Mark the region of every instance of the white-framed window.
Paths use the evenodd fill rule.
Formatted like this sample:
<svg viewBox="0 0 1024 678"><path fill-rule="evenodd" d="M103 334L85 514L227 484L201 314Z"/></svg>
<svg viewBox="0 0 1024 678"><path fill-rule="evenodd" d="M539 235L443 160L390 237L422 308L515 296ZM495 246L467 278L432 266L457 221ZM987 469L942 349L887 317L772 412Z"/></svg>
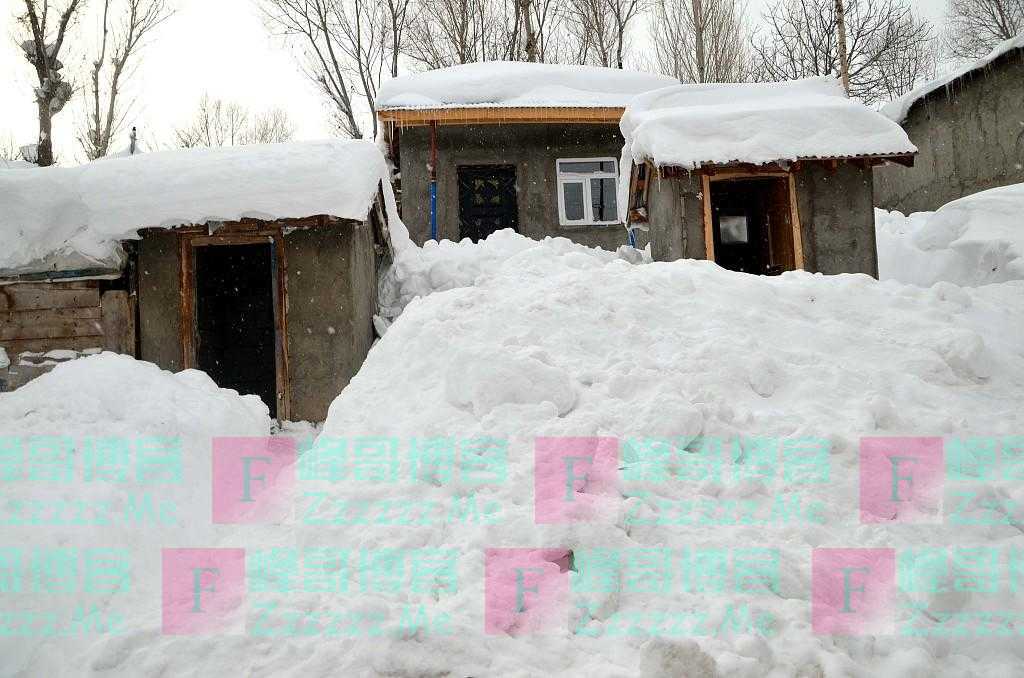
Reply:
<svg viewBox="0 0 1024 678"><path fill-rule="evenodd" d="M619 223L617 211L617 188L618 174L617 159L610 157L604 158L576 158L560 159L556 161L559 219L561 225L586 225L615 224Z"/></svg>

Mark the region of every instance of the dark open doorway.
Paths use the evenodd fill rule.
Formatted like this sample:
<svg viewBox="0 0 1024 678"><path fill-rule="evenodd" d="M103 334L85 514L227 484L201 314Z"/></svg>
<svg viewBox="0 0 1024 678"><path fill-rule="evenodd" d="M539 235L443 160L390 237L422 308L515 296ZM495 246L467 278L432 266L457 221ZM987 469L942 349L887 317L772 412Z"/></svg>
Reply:
<svg viewBox="0 0 1024 678"><path fill-rule="evenodd" d="M789 184L788 177L769 176L711 181L711 211L715 261L724 268L747 273L774 275L796 268L796 261Z"/></svg>
<svg viewBox="0 0 1024 678"><path fill-rule="evenodd" d="M274 279L273 245L269 243L214 245L195 247L195 355L197 368L206 372L219 386L236 390L243 394L257 394L269 406L271 418L277 416Z"/></svg>
<svg viewBox="0 0 1024 678"><path fill-rule="evenodd" d="M518 230L518 211L516 187L516 168L512 165L485 165L481 166L458 166L459 211L460 239L468 237L475 242L500 229L507 228Z"/></svg>

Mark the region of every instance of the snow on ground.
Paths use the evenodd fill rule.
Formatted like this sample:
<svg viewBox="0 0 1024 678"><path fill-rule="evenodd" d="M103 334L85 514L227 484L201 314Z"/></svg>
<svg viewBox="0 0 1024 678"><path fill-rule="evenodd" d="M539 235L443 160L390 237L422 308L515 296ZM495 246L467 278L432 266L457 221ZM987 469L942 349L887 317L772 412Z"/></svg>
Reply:
<svg viewBox="0 0 1024 678"><path fill-rule="evenodd" d="M975 286L1024 278L1024 183L979 192L946 204L936 211L915 213L907 216L895 211L876 210L876 238L879 257L879 272L881 279L891 279L922 286L929 286L938 281L945 281L964 286Z"/></svg>
<svg viewBox="0 0 1024 678"><path fill-rule="evenodd" d="M947 87L956 80L973 71L984 68L1000 57L1014 50L1024 50L1024 32L996 45L989 54L979 59L952 70L938 77L915 88L903 96L884 105L880 112L896 122L902 122L907 116L912 106L917 102L938 89Z"/></svg>
<svg viewBox="0 0 1024 678"><path fill-rule="evenodd" d="M638 96L630 102L620 123L625 142L622 161L650 161L659 166L667 165L694 168L706 163L724 164L738 162L758 164L803 158L834 158L867 155L888 155L912 153L917 150L899 125L860 103L846 97L836 78L824 76L777 83L711 84L679 84Z"/></svg>
<svg viewBox="0 0 1024 678"><path fill-rule="evenodd" d="M1016 435L1024 428L1021 398L1024 388L1024 281L967 290L943 282L927 290L855 275L825 277L796 271L773 279L731 273L704 261L633 265L613 257L553 253L551 243L520 246L519 250L474 284L413 301L373 350L362 370L333 404L323 434L341 438L367 434L410 438L491 436L509 439L511 466L508 483L479 493L504 508L499 526L447 525L432 528L368 528L359 537L365 543L458 548L466 588L440 605L456 619L456 638L388 642L382 652L359 648L347 662L388 675L655 675L804 676L827 675L1015 675L1024 663L1024 646L1016 638L942 639L885 636L848 639L814 636L810 630L810 549L818 547L1024 546L1019 514L1012 525L965 528L959 526L865 525L858 524L857 449L860 436L915 435L955 436ZM776 617L771 639L748 634L686 640L610 635L628 617L655 609L708 610L714 622L725 614L717 597L676 592L669 595L599 594L589 622L571 614L586 636L564 630L539 638L482 637L482 550L491 547L551 547L583 552L596 547L732 548L738 545L781 550L782 592L750 603ZM628 515L671 518L670 502L686 499L771 501L774 492L796 496L800 490L763 481L650 485L648 496L612 501L593 524L536 525L533 511L533 439L537 436L677 436L687 442L697 436L823 438L831 444L831 480L810 493L821 505L821 524L770 526L655 526L631 524ZM992 598L963 592L924 597L931 606L970 609L988 604ZM419 499L436 500L472 493L468 486L417 488ZM344 495L383 500L395 487L348 485ZM1021 504L1024 492L1019 483L994 485L988 491ZM1003 608L1024 610L1021 593L1000 596Z"/></svg>
<svg viewBox="0 0 1024 678"><path fill-rule="evenodd" d="M268 410L258 397L218 388L207 375L194 369L172 374L152 364L108 352L62 364L13 392L0 394L0 447L3 451L3 493L0 499L1 551L5 578L0 586L0 676L63 676L112 671L121 675L157 675L160 669L138 665L119 666L137 643L151 643L159 652L175 652L173 638L160 638L160 548L164 546L207 546L218 538L210 523L210 441L213 436L263 436L271 430ZM125 549L132 555L132 579L127 591L114 594L41 592L24 581L20 592L11 593L14 570L9 549L32 546L45 550ZM74 446L67 478L49 478L47 471L36 480L13 479L13 439L38 439L31 456L44 459L61 454L60 438ZM88 618L94 605L106 623L109 613L124 615L123 627L139 632L128 637L75 632L71 609L81 604L80 620ZM138 476L135 462L121 466L122 442L125 463L139 444L153 451L152 475ZM158 460L176 456L181 459L181 481L169 482ZM76 554L70 578L72 588L89 578ZM62 568L49 560L48 573L60 582ZM163 447L160 440L179 439L181 448ZM117 469L126 469L123 480L108 480Z"/></svg>
<svg viewBox="0 0 1024 678"><path fill-rule="evenodd" d="M726 676L1019 675L1024 649L1018 638L832 637L813 635L809 626L810 549L817 547L913 547L964 543L1024 547L1020 523L968 527L858 524L857 453L860 435L1012 435L1024 429L1021 395L1024 390L1024 281L970 288L943 283L925 289L853 275L825 277L796 271L772 279L727 272L708 262L632 263L624 255L590 250L557 238L539 242L501 231L481 244L445 243L399 253L399 276L388 283L402 312L331 409L319 444L365 436L395 437L403 448L402 481L307 481L323 503L305 502L299 492L294 515L282 525L210 525L210 437L220 435L263 435L271 425L259 401L216 388L201 372L170 374L150 365L107 353L65 364L12 394L0 394L0 428L6 436L60 434L74 436L182 435L186 483L170 486L90 483L10 485L5 504L54 493L122 504L147 489L178 506L179 521L158 528L114 525L106 528L5 526L6 537L32 545L129 546L140 559L130 593L87 601L126 614L121 635L45 639L0 637L4 672L17 676L60 675L79 670L111 675L592 676ZM625 628L651 611L707 613L707 629L726 622L726 597L684 591L675 579L669 594L617 592L591 594L588 617L574 607L564 627L536 636L484 635L483 549L494 547L553 548L551 560L597 548L779 549L780 592L740 596L756 615L773 615L766 632L652 638ZM171 636L160 633L158 548L181 547L400 549L450 548L458 550L458 591L363 592L354 575L345 592L254 593L250 605L274 606L270 636L255 633L267 621L249 608L249 635ZM809 489L769 479L651 483L616 481L591 522L537 525L534 520L534 437L562 436L675 437L681 447L697 437L820 437L832 446L830 480ZM508 439L510 468L504 483L473 485L457 474L452 480L408 481L405 451L411 440L436 437ZM683 516L678 501L771 503L775 495L817 504L819 520L777 524L650 524ZM480 511L418 524L335 523L343 507L398 499L477 507ZM396 629L404 609L422 604L449 623L420 630ZM969 610L985 604L985 595L960 592L924 597L931 606ZM323 631L332 614L385 619L387 632L371 635L356 623ZM5 603L43 611L68 600L27 595L5 597ZM991 495L1024 504L1021 484L990 483ZM744 446L729 469L755 470L754 449ZM1000 595L1001 607L1024 610L1024 591ZM282 431L306 437L317 430L302 426Z"/></svg>
<svg viewBox="0 0 1024 678"><path fill-rule="evenodd" d="M383 83L376 99L376 110L440 108L496 107L624 107L636 94L678 83L676 79L665 75L591 66L494 61L467 64L400 76Z"/></svg>
<svg viewBox="0 0 1024 678"><path fill-rule="evenodd" d="M220 148L184 149L105 159L74 167L0 171L0 202L5 206L0 218L0 236L7 246L0 252L0 271L39 270L41 260L55 257L76 258L75 267L86 267L78 258L113 267L120 266L119 241L136 238L138 229L235 220L246 218L271 219L298 218L324 214L352 220L365 220L383 182L391 214L390 183L384 157L372 142L332 140Z"/></svg>
<svg viewBox="0 0 1024 678"><path fill-rule="evenodd" d="M433 293L473 285L499 273L509 267L528 265L539 271L551 265L559 268L585 266L591 261L606 262L621 258L636 262L644 256L641 252L625 247L615 253L576 244L566 238L547 238L539 242L521 235L510 229L503 229L476 244L467 239L457 242L447 240L426 242L422 248L411 245L397 248L394 264L382 277L380 295L381 314L387 321L397 317L409 302L418 297L425 297ZM543 264L536 261L537 255L544 258Z"/></svg>

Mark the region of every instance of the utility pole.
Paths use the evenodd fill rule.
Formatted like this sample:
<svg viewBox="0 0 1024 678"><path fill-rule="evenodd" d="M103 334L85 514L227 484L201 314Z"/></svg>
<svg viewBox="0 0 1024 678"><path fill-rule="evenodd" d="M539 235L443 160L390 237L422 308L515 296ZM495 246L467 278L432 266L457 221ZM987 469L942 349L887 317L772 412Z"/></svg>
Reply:
<svg viewBox="0 0 1024 678"><path fill-rule="evenodd" d="M842 83L845 93L849 97L850 93L849 70L849 60L847 50L845 23L845 10L843 0L835 0L835 7L837 27L837 40L840 74Z"/></svg>

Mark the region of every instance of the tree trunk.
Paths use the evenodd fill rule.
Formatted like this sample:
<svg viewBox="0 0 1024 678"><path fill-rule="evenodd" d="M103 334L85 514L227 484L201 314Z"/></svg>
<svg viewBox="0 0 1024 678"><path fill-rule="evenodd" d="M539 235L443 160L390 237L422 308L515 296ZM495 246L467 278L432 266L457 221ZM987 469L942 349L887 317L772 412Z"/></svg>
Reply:
<svg viewBox="0 0 1024 678"><path fill-rule="evenodd" d="M37 162L38 166L43 167L50 166L54 164L52 145L52 117L49 106L49 101L38 102L39 129L39 133L37 153Z"/></svg>
<svg viewBox="0 0 1024 678"><path fill-rule="evenodd" d="M702 83L706 82L706 65L705 48L704 31L702 7L702 0L692 0L692 8L695 36L694 34L695 47L696 69L697 82Z"/></svg>
<svg viewBox="0 0 1024 678"><path fill-rule="evenodd" d="M843 0L835 0L835 7L837 26L837 41L840 73L844 91L848 97L850 93L849 70L849 64L847 50L845 22L845 11Z"/></svg>
<svg viewBox="0 0 1024 678"><path fill-rule="evenodd" d="M537 41L531 14L531 0L520 0L520 10L524 26L525 56L528 62L537 62Z"/></svg>

